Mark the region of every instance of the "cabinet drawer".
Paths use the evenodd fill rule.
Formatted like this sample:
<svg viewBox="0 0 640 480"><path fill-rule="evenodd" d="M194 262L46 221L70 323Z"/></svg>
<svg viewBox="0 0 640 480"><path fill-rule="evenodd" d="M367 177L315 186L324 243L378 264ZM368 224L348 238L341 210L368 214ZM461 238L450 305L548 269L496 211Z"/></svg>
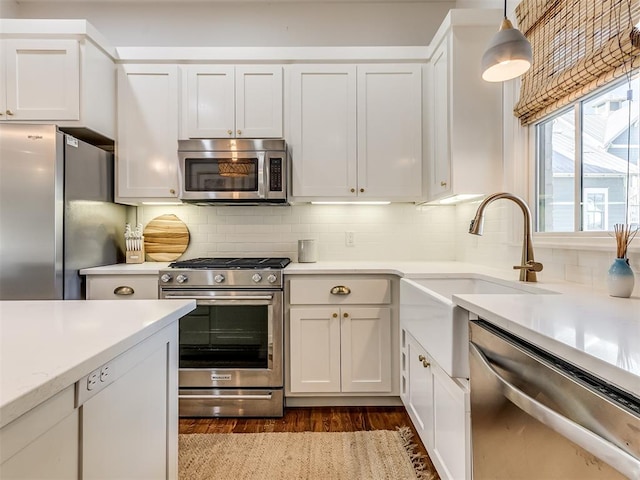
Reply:
<svg viewBox="0 0 640 480"><path fill-rule="evenodd" d="M117 299L127 300L128 299L155 299L159 298L158 291L158 277L155 275L115 275L87 276L87 290L86 295L88 300L108 299L112 300ZM130 287L130 290L125 288L121 289L123 294L116 294L115 291L120 287Z"/></svg>
<svg viewBox="0 0 640 480"><path fill-rule="evenodd" d="M329 304L333 305L342 304L387 304L391 302L391 287L389 279L379 278L360 278L334 276L330 277L304 278L295 278L290 280L290 304L311 304L324 305Z"/></svg>

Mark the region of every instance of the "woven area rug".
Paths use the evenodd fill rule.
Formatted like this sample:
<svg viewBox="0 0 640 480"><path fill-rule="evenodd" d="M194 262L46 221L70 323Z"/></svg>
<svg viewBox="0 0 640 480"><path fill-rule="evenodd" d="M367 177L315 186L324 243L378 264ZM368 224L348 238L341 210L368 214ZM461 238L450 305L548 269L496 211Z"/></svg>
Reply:
<svg viewBox="0 0 640 480"><path fill-rule="evenodd" d="M252 433L212 434L179 434L179 480L200 480L209 479L232 480L238 479L249 480L257 479L272 480L417 480L427 480L431 478L418 454L414 453L415 445L411 443L412 435L408 426L394 431L381 430L349 432Z"/></svg>

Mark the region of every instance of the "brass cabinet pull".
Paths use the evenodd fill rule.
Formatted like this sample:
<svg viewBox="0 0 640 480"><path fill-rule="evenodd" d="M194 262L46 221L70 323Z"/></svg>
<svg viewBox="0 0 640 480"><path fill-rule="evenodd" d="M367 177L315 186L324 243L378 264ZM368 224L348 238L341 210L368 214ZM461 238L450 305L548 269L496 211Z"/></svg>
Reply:
<svg viewBox="0 0 640 480"><path fill-rule="evenodd" d="M175 195L176 191L175 193L175 189L170 189L169 191L171 195Z"/></svg>
<svg viewBox="0 0 640 480"><path fill-rule="evenodd" d="M120 286L115 288L113 293L116 295L132 295L135 293L133 288L129 286Z"/></svg>
<svg viewBox="0 0 640 480"><path fill-rule="evenodd" d="M333 318L337 318L338 316L338 314L337 313L333 313L332 316Z"/></svg>
<svg viewBox="0 0 640 480"><path fill-rule="evenodd" d="M237 134L240 135L242 135L242 131L241 130L237 130Z"/></svg>
<svg viewBox="0 0 640 480"><path fill-rule="evenodd" d="M350 191L351 193L355 193L355 188L351 188Z"/></svg>
<svg viewBox="0 0 640 480"><path fill-rule="evenodd" d="M364 193L365 189L363 188L361 188L360 191L362 193Z"/></svg>
<svg viewBox="0 0 640 480"><path fill-rule="evenodd" d="M227 130L227 134L230 135L232 135L233 131L231 130Z"/></svg>
<svg viewBox="0 0 640 480"><path fill-rule="evenodd" d="M447 186L447 182L445 181L441 181L440 184L441 187L445 187Z"/></svg>
<svg viewBox="0 0 640 480"><path fill-rule="evenodd" d="M7 108L6 113L7 115L12 116L15 114L10 110L8 109Z"/></svg>
<svg viewBox="0 0 640 480"><path fill-rule="evenodd" d="M349 316L349 314L345 312L343 315L344 318L348 318Z"/></svg>
<svg viewBox="0 0 640 480"><path fill-rule="evenodd" d="M335 287L331 288L330 293L334 295L347 295L351 293L351 291L349 287L343 286L333 286Z"/></svg>
<svg viewBox="0 0 640 480"><path fill-rule="evenodd" d="M418 358L419 361L422 362L424 368L425 367L426 368L430 366L430 363L429 363L424 355L419 355Z"/></svg>

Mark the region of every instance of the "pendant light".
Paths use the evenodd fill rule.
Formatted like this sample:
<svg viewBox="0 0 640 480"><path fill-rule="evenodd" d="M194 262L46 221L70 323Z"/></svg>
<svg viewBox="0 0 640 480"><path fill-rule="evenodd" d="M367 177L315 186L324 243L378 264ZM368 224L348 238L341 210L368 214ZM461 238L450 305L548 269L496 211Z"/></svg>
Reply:
<svg viewBox="0 0 640 480"><path fill-rule="evenodd" d="M509 80L519 76L526 72L530 68L532 61L532 52L531 45L527 39L518 29L514 28L507 16L507 0L504 0L504 16L499 31L492 37L486 50L483 55L481 64L482 68L482 79L489 82L499 82Z"/></svg>

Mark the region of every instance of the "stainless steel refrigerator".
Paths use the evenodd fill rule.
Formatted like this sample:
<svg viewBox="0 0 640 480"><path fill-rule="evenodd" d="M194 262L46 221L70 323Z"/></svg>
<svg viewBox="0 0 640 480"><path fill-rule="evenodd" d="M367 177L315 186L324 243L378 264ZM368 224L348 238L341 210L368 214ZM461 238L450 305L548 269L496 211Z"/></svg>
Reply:
<svg viewBox="0 0 640 480"><path fill-rule="evenodd" d="M124 230L130 207L113 203L114 164L113 154L84 142L62 132L54 125L32 125L5 123L0 125L0 300L43 299L84 299L83 280L77 271L82 268L118 263L124 260Z"/></svg>

